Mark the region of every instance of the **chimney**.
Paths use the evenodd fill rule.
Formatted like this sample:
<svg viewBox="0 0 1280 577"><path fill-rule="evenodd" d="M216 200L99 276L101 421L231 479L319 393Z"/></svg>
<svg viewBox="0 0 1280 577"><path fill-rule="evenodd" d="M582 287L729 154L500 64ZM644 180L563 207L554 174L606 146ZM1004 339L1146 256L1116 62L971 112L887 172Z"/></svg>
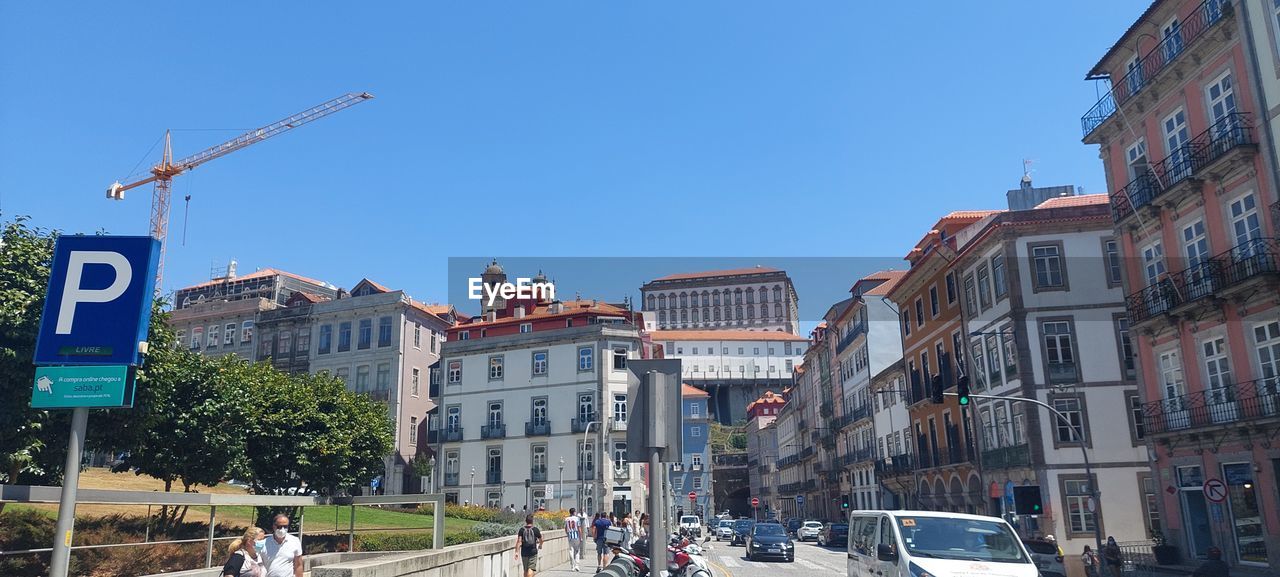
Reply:
<svg viewBox="0 0 1280 577"><path fill-rule="evenodd" d="M497 317L497 312L493 310L486 312L484 319L488 322L496 321Z"/></svg>
<svg viewBox="0 0 1280 577"><path fill-rule="evenodd" d="M558 314L563 312L563 303L559 301L555 301L550 304L549 309L550 314Z"/></svg>
<svg viewBox="0 0 1280 577"><path fill-rule="evenodd" d="M517 305L514 309L514 318L519 319L523 319L525 316L525 307L522 305Z"/></svg>

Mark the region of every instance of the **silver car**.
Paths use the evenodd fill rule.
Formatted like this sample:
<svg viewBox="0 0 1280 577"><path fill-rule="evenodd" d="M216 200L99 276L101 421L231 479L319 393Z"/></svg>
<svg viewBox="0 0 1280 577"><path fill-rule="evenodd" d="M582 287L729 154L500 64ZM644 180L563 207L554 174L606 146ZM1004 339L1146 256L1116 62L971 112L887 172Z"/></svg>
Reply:
<svg viewBox="0 0 1280 577"><path fill-rule="evenodd" d="M821 522L813 521L805 521L796 531L796 536L799 541L817 540L821 531L823 526Z"/></svg>
<svg viewBox="0 0 1280 577"><path fill-rule="evenodd" d="M734 521L730 519L725 519L719 521L714 533L716 541L727 540L732 540L734 533Z"/></svg>

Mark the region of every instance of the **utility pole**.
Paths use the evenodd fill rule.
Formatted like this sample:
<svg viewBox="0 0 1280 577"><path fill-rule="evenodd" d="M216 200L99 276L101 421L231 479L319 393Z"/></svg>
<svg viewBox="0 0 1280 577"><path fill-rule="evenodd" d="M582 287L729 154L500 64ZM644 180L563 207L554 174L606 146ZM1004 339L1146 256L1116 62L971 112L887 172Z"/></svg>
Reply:
<svg viewBox="0 0 1280 577"><path fill-rule="evenodd" d="M650 371L645 374L647 415L646 446L649 452L649 468L651 475L650 499L648 505L650 521L650 550L654 559L664 559L666 538L664 509L662 496L664 483L662 471L661 453L667 445L665 420L662 409L666 404L667 385L665 375L658 371Z"/></svg>

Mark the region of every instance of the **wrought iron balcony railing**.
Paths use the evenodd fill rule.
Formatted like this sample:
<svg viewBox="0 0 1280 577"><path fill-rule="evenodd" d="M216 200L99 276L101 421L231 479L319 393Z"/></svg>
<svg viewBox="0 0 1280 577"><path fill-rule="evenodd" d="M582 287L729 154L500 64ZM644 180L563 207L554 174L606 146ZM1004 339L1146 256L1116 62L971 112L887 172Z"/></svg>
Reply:
<svg viewBox="0 0 1280 577"><path fill-rule="evenodd" d="M917 464L912 454L899 454L886 459L876 461L875 470L877 477L884 478L908 475L913 474Z"/></svg>
<svg viewBox="0 0 1280 577"><path fill-rule="evenodd" d="M581 433L585 432L590 423L596 421L596 415L593 413L585 416L582 418L575 418L571 420L571 431L574 433Z"/></svg>
<svg viewBox="0 0 1280 577"><path fill-rule="evenodd" d="M506 429L505 424L489 424L481 427L481 439L489 439L506 438Z"/></svg>
<svg viewBox="0 0 1280 577"><path fill-rule="evenodd" d="M630 467L626 466L619 468L614 466L613 473L613 478L616 480L627 480L631 478L631 474Z"/></svg>
<svg viewBox="0 0 1280 577"><path fill-rule="evenodd" d="M526 436L547 436L551 434L551 429L549 421L545 420L537 421L526 422L525 433Z"/></svg>
<svg viewBox="0 0 1280 577"><path fill-rule="evenodd" d="M1143 422L1145 435L1161 435L1202 429L1264 419L1280 418L1280 377L1270 377L1191 393L1166 399L1145 403Z"/></svg>
<svg viewBox="0 0 1280 577"><path fill-rule="evenodd" d="M779 494L792 494L796 493L801 490L801 486L802 486L800 482L795 482L793 483L789 483L783 484L779 486Z"/></svg>
<svg viewBox="0 0 1280 577"><path fill-rule="evenodd" d="M802 487L806 490L812 490L816 489L817 485L817 480L811 478L803 481Z"/></svg>
<svg viewBox="0 0 1280 577"><path fill-rule="evenodd" d="M810 446L804 448L799 454L799 459L806 459L813 456L815 453L814 447Z"/></svg>
<svg viewBox="0 0 1280 577"><path fill-rule="evenodd" d="M1030 466L1030 453L1028 444L1023 444L987 450L982 452L982 466L987 469L1006 469L1021 466Z"/></svg>
<svg viewBox="0 0 1280 577"><path fill-rule="evenodd" d="M1142 91L1159 74L1218 22L1231 8L1227 0L1206 0L1179 23L1177 31L1166 37L1148 53L1124 76L1112 82L1112 90L1094 105L1081 119L1084 138L1115 113L1117 108Z"/></svg>
<svg viewBox="0 0 1280 577"><path fill-rule="evenodd" d="M444 486L459 486L459 473L445 473L444 478Z"/></svg>
<svg viewBox="0 0 1280 577"><path fill-rule="evenodd" d="M595 480L596 478L596 470L592 467L578 467L578 480L586 481Z"/></svg>
<svg viewBox="0 0 1280 577"><path fill-rule="evenodd" d="M547 473L546 469L532 469L530 472L530 478L531 482L547 482Z"/></svg>
<svg viewBox="0 0 1280 577"><path fill-rule="evenodd" d="M459 442L463 440L463 429L459 427L458 428L446 429L441 433L445 442Z"/></svg>
<svg viewBox="0 0 1280 577"><path fill-rule="evenodd" d="M502 482L502 470L493 471L495 470L486 470L486 483L491 485L498 484Z"/></svg>
<svg viewBox="0 0 1280 577"><path fill-rule="evenodd" d="M1248 241L1185 270L1174 273L1149 286L1127 296L1126 303L1129 318L1135 325L1172 311L1184 305L1221 294L1256 277L1280 273L1280 241L1272 238L1260 238Z"/></svg>
<svg viewBox="0 0 1280 577"><path fill-rule="evenodd" d="M866 324L863 322L859 322L849 329L851 330L838 342L836 349L836 353L839 354L843 352L858 336L866 332Z"/></svg>

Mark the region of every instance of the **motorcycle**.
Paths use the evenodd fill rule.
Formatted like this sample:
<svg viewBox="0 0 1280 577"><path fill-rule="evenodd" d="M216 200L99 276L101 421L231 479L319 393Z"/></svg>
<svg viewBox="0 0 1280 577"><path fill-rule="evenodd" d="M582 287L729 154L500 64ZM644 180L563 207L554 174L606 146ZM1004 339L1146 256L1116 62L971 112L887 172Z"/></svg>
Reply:
<svg viewBox="0 0 1280 577"><path fill-rule="evenodd" d="M713 577L708 561L703 557L703 548L698 544L678 535L672 535L668 548L668 576L673 577ZM704 544L710 540L710 535L703 540Z"/></svg>

